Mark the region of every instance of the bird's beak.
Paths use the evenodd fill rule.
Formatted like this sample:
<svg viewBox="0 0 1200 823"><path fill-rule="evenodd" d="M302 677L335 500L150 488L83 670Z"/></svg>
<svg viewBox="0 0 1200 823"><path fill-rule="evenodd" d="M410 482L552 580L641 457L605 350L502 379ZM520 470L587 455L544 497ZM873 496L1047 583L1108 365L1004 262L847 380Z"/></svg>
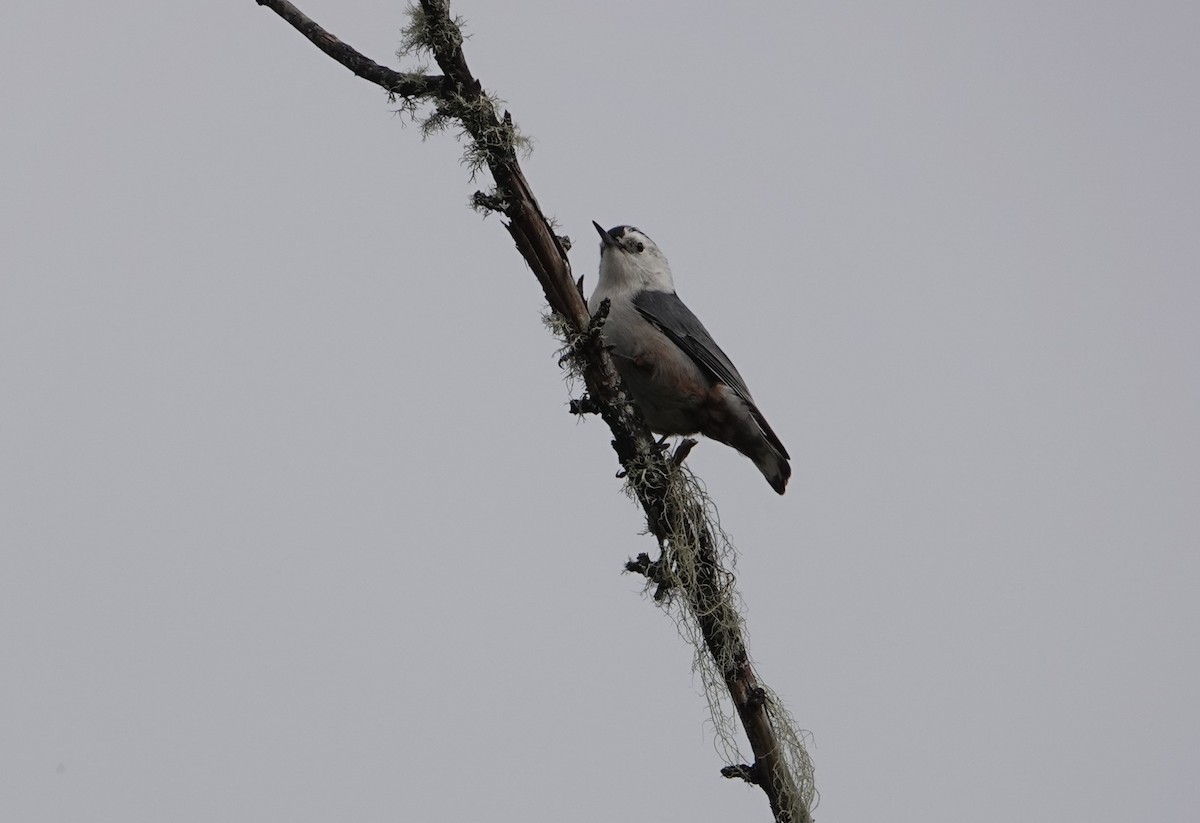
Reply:
<svg viewBox="0 0 1200 823"><path fill-rule="evenodd" d="M605 247L617 245L616 239L612 237L609 232L604 229L597 223L593 220L593 224L600 236Z"/></svg>

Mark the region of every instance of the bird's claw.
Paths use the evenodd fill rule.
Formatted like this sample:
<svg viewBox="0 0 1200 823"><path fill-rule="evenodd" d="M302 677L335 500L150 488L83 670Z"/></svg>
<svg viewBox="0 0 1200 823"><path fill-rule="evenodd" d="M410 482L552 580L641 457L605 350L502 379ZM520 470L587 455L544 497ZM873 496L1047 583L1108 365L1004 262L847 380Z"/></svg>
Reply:
<svg viewBox="0 0 1200 823"><path fill-rule="evenodd" d="M692 438L685 438L678 443L673 456L672 461L675 466L680 466L689 454L692 449L696 446L698 441Z"/></svg>

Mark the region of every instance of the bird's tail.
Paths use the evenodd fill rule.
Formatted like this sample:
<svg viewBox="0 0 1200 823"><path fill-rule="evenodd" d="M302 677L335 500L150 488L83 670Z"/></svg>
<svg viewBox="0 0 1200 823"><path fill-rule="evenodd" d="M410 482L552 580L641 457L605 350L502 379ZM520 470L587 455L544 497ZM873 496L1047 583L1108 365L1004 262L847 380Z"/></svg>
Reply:
<svg viewBox="0 0 1200 823"><path fill-rule="evenodd" d="M754 454L749 455L776 493L781 495L785 493L787 483L791 475L791 468L786 456L764 441L760 444L760 448L756 449Z"/></svg>
<svg viewBox="0 0 1200 823"><path fill-rule="evenodd" d="M754 462L774 490L780 495L784 494L791 471L788 452L756 406L746 396L737 394L726 386L718 383L715 390L725 403L713 404L721 411L710 415L701 433L731 446Z"/></svg>
<svg viewBox="0 0 1200 823"><path fill-rule="evenodd" d="M778 494L783 495L791 472L789 461L790 456L778 437L769 425L759 409L751 402L747 400L746 407L757 428L757 435L750 449L739 449L753 460L769 483Z"/></svg>

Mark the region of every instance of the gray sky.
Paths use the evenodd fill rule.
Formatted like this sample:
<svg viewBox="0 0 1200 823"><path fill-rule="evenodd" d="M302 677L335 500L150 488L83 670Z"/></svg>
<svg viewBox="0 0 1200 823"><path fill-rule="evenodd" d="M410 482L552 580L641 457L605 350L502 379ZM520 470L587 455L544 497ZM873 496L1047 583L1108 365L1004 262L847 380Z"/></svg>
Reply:
<svg viewBox="0 0 1200 823"><path fill-rule="evenodd" d="M126 3L16 4L0 34L0 262L0 819L8 821L523 820L768 820L760 791L722 780L689 650L620 564L649 545L618 481L605 427L572 419L537 287L497 220L473 215L458 144L403 127L377 89L351 75L254 2ZM740 551L739 576L759 671L813 736L821 821L1188 820L1200 803L1200 597L1200 289L1197 216L1200 212L1200 7L1191 2L782 3L704 7L692 3L462 2L471 65L538 143L525 168L543 206L577 242L572 264L593 283L598 256L590 220L640 225L671 258L679 291L734 359L795 461L789 494L778 499L747 459L709 442L691 455ZM401 2L303 0L301 8L369 56L389 61L404 21Z"/></svg>

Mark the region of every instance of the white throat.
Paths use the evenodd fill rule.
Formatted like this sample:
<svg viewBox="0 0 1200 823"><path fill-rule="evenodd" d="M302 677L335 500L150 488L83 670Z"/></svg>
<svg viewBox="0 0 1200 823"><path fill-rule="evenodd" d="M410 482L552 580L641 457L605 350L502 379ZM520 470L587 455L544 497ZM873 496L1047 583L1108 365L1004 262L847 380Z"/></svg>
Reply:
<svg viewBox="0 0 1200 823"><path fill-rule="evenodd" d="M643 291L674 292L673 278L667 261L659 254L635 255L617 248L607 248L602 252L597 291L606 295L625 294L632 294Z"/></svg>

